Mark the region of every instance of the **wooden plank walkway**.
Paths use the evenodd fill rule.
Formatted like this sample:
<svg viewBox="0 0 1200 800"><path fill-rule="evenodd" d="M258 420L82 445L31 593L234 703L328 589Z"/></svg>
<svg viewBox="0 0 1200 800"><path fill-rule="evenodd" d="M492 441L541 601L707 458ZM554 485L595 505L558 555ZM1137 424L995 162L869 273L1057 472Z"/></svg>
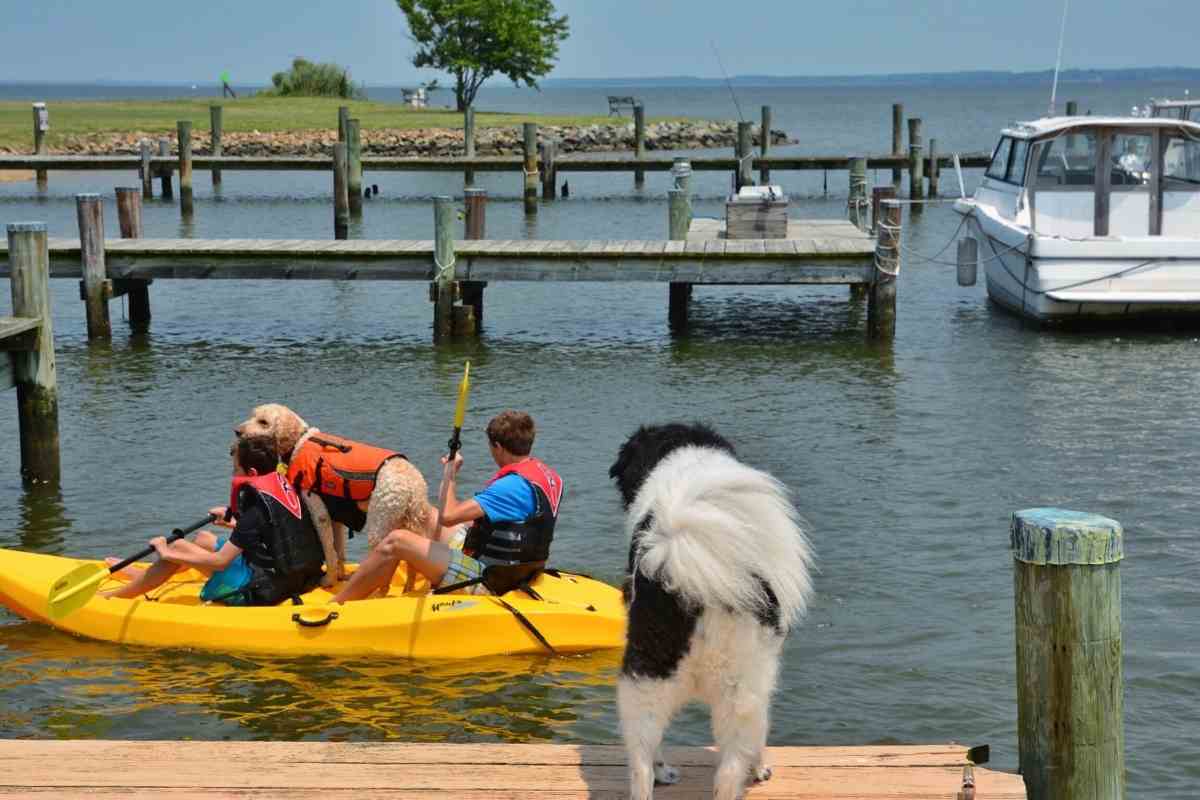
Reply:
<svg viewBox="0 0 1200 800"><path fill-rule="evenodd" d="M791 220L788 240L724 240L700 231L686 242L652 240L560 241L538 240L456 240L454 279L481 281L639 281L711 284L858 284L872 281L875 240L849 223L836 220ZM110 279L249 279L430 280L434 277L433 240L370 240L112 239L105 242L107 274ZM81 277L80 240L53 237L49 242L51 277ZM6 243L0 243L0 277L8 274Z"/></svg>
<svg viewBox="0 0 1200 800"><path fill-rule="evenodd" d="M522 156L462 157L378 157L364 156L361 163L364 171L462 172L468 170L479 172L519 172L525 169ZM140 170L141 161L138 155L93 156L1 154L0 170L58 170L67 171ZM192 170L301 171L331 171L333 158L322 156L193 156ZM636 170L651 172L669 172L674 163L674 153L668 156L653 156L640 159L627 154L604 156L566 156L554 161L557 172L628 172ZM851 156L833 155L802 156L788 155L754 156L752 170L767 168L774 171L848 170ZM737 159L732 156L688 156L692 170L733 172L737 167ZM908 154L877 154L867 156L867 169L909 169ZM982 168L990 164L990 153L959 154L963 168ZM149 160L153 173L178 169L179 157L154 156ZM940 167L953 168L952 155L942 155L937 158ZM930 174L930 159L925 156L924 175Z"/></svg>
<svg viewBox="0 0 1200 800"><path fill-rule="evenodd" d="M15 386L15 368L11 351L30 349L35 343L29 336L41 326L41 319L24 317L0 317L0 391L7 391Z"/></svg>
<svg viewBox="0 0 1200 800"><path fill-rule="evenodd" d="M113 797L176 800L183 798L311 798L315 800L402 798L413 800L526 800L530 798L613 800L629 796L624 750L618 746L567 745L284 742L181 742L10 740L0 742L0 798L30 797L81 798ZM745 799L840 800L953 800L960 788L966 748L955 745L907 746L891 745L863 747L769 747L773 779L750 788ZM655 800L710 798L716 753L709 748L668 748L667 759L683 771L680 784L655 789ZM975 767L977 800L1025 800L1026 794L1021 776Z"/></svg>

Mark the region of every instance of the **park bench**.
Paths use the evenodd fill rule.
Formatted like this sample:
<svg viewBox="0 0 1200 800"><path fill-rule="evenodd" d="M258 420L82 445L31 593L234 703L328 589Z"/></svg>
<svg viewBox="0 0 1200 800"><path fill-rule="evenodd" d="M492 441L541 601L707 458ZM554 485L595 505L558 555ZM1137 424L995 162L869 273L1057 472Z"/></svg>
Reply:
<svg viewBox="0 0 1200 800"><path fill-rule="evenodd" d="M609 95L607 99L609 107L609 115L615 114L620 115L621 109L628 108L631 110L641 105L641 101L632 96L613 96Z"/></svg>

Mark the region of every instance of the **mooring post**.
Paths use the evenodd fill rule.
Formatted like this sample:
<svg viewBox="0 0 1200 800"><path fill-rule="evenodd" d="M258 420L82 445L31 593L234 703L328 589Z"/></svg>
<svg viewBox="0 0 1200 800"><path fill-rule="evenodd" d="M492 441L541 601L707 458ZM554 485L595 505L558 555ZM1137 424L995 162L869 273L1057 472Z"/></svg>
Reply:
<svg viewBox="0 0 1200 800"><path fill-rule="evenodd" d="M634 144L635 158L640 162L645 156L645 121L644 106L639 103L633 106L634 134ZM645 171L640 166L635 168L634 179L635 187L643 187L645 180Z"/></svg>
<svg viewBox="0 0 1200 800"><path fill-rule="evenodd" d="M688 190L679 188L669 190L669 216L668 221L670 241L686 241L690 225L691 214ZM669 307L668 312L669 328L674 332L682 332L686 329L688 321L689 303L692 292L692 284L685 282L670 282L669 287Z"/></svg>
<svg viewBox="0 0 1200 800"><path fill-rule="evenodd" d="M770 170L765 161L769 153L771 142L772 111L771 106L763 105L761 111L761 131L760 152L764 161L760 163L760 185L768 185L770 180Z"/></svg>
<svg viewBox="0 0 1200 800"><path fill-rule="evenodd" d="M76 194L77 216L81 250L82 279L81 286L85 307L87 334L89 340L102 339L111 339L111 325L108 306L109 295L107 281L102 200L98 194L90 193Z"/></svg>
<svg viewBox="0 0 1200 800"><path fill-rule="evenodd" d="M541 144L541 168L540 172L542 184L542 199L547 200L554 200L557 195L557 169L556 165L557 149L557 140L549 139Z"/></svg>
<svg viewBox="0 0 1200 800"><path fill-rule="evenodd" d="M892 106L892 155L897 156L903 156L904 109L902 104L895 102ZM897 194L901 190L902 182L902 168L898 166L893 168L892 177L892 182Z"/></svg>
<svg viewBox="0 0 1200 800"><path fill-rule="evenodd" d="M160 166L160 195L163 200L174 200L173 183L173 170L169 165ZM170 158L170 146L168 138L163 137L158 140L158 153L161 158Z"/></svg>
<svg viewBox="0 0 1200 800"><path fill-rule="evenodd" d="M363 174L361 156L360 121L354 117L346 120L347 181L348 206L350 216L355 219L361 218L363 205L362 185L363 181Z"/></svg>
<svg viewBox="0 0 1200 800"><path fill-rule="evenodd" d="M454 229L455 215L451 197L439 196L434 198L435 231L433 268L434 316L434 341L447 340L454 332L454 282L455 272Z"/></svg>
<svg viewBox="0 0 1200 800"><path fill-rule="evenodd" d="M194 212L192 177L191 131L192 123L185 120L177 121L177 129L179 145L179 167L180 199L181 217L190 218Z"/></svg>
<svg viewBox="0 0 1200 800"><path fill-rule="evenodd" d="M881 200L881 213L874 264L874 274L868 297L868 338L879 341L893 341L895 336L896 314L896 280L899 271L902 210L901 204L895 199Z"/></svg>
<svg viewBox="0 0 1200 800"><path fill-rule="evenodd" d="M1073 100L1066 101L1066 109L1065 113L1067 117L1072 117L1077 115L1077 102Z"/></svg>
<svg viewBox="0 0 1200 800"><path fill-rule="evenodd" d="M338 142L346 142L346 123L350 116L350 110L348 106L339 106L338 111Z"/></svg>
<svg viewBox="0 0 1200 800"><path fill-rule="evenodd" d="M142 196L146 199L153 199L152 179L153 177L151 170L150 161L152 155L150 142L143 138L139 143L139 149L141 164L141 170Z"/></svg>
<svg viewBox="0 0 1200 800"><path fill-rule="evenodd" d="M343 140L333 144L333 185L334 227L335 239L342 240L347 239L349 224L348 184L347 177L348 168L347 145Z"/></svg>
<svg viewBox="0 0 1200 800"><path fill-rule="evenodd" d="M467 107L464 111L464 157L470 159L475 158L476 154L475 127L475 113L473 107ZM474 170L468 168L464 170L464 186L474 186Z"/></svg>
<svg viewBox="0 0 1200 800"><path fill-rule="evenodd" d="M938 197L939 193L940 166L938 162L938 140L932 137L929 141L929 162L928 185L928 192L929 196L934 198Z"/></svg>
<svg viewBox="0 0 1200 800"><path fill-rule="evenodd" d="M1123 530L1119 522L1099 515L1051 508L1031 508L1013 513L1010 538L1014 561L1014 583L1019 765L1030 800L1123 800L1125 793L1120 561L1123 557Z"/></svg>
<svg viewBox="0 0 1200 800"><path fill-rule="evenodd" d="M131 331L137 335L148 331L151 321L151 310L149 293L150 279L120 279L119 284L122 290L128 298L128 312ZM137 239L143 237L142 208L141 198L134 188L117 187L116 194L120 238L125 239Z"/></svg>
<svg viewBox="0 0 1200 800"><path fill-rule="evenodd" d="M46 132L48 128L48 110L44 102L36 102L32 103L34 155L47 155ZM45 191L48 187L48 171L44 169L35 170L36 178L36 186L39 191Z"/></svg>
<svg viewBox="0 0 1200 800"><path fill-rule="evenodd" d="M867 212L867 159L863 157L851 157L849 161L849 167L848 171L849 183L847 208L848 218L858 229L864 230L868 227Z"/></svg>
<svg viewBox="0 0 1200 800"><path fill-rule="evenodd" d="M737 168L736 189L740 191L742 187L753 185L752 171L753 167L753 156L752 133L753 123L743 121L738 123L737 132L737 155L738 161Z"/></svg>
<svg viewBox="0 0 1200 800"><path fill-rule="evenodd" d="M29 348L12 351L13 381L17 388L19 434L22 477L26 483L57 483L60 478L60 467L56 370L49 296L49 255L46 223L10 223L7 228L12 306L13 316L40 319L40 326L32 336Z"/></svg>
<svg viewBox="0 0 1200 800"><path fill-rule="evenodd" d="M920 118L909 118L908 123L910 187L910 199L920 199L924 196L923 171L923 159L922 122Z"/></svg>
<svg viewBox="0 0 1200 800"><path fill-rule="evenodd" d="M222 157L223 105L210 105L211 144L210 149L211 155L215 158ZM219 187L223 181L220 168L213 167L211 171L211 181L214 188Z"/></svg>
<svg viewBox="0 0 1200 800"><path fill-rule="evenodd" d="M538 210L537 184L538 178L537 129L536 123L523 123L524 170L524 210L527 215L535 215Z"/></svg>
<svg viewBox="0 0 1200 800"><path fill-rule="evenodd" d="M486 218L487 190L480 188L470 187L464 190L465 214L465 239L478 240L486 238ZM487 285L487 281L460 281L461 301L463 305L472 307L476 329L482 327L484 306L484 290Z"/></svg>
<svg viewBox="0 0 1200 800"><path fill-rule="evenodd" d="M896 190L893 186L887 185L885 186L873 187L871 195L871 208L870 231L873 235L877 234L880 220L881 201L896 198Z"/></svg>

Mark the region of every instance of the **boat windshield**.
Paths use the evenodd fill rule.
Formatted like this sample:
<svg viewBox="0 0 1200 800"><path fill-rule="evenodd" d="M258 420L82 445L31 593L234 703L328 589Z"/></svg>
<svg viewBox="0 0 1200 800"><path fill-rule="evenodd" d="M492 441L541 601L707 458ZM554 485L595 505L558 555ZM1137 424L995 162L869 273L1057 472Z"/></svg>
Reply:
<svg viewBox="0 0 1200 800"><path fill-rule="evenodd" d="M1038 190L1049 190L1093 189L1095 182L1097 147L1097 138L1095 130L1076 133L1068 133L1042 143L1036 171L1036 186Z"/></svg>
<svg viewBox="0 0 1200 800"><path fill-rule="evenodd" d="M1164 188L1168 191L1193 191L1200 190L1200 139L1186 138L1179 136L1168 136L1166 143L1164 157Z"/></svg>

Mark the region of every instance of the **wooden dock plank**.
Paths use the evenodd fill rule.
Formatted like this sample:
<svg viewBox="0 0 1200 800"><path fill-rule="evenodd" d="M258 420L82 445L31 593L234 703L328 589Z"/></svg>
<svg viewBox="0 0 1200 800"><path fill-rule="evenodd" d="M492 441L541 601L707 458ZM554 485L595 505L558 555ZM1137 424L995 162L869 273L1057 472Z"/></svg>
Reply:
<svg viewBox="0 0 1200 800"><path fill-rule="evenodd" d="M36 794L60 797L238 797L451 798L616 798L626 796L628 778L623 748L607 745L424 744L303 742L154 742L10 740L0 742L0 797ZM770 781L749 788L746 800L774 798L825 798L829 800L915 800L919 798L952 798L960 785L966 747L953 746L791 747L769 748L768 759L776 772ZM681 783L655 789L655 798L709 798L717 754L710 748L668 748L667 759L683 770ZM991 800L1023 800L1026 796L1020 776L976 768L977 796Z"/></svg>
<svg viewBox="0 0 1200 800"><path fill-rule="evenodd" d="M0 341L11 338L18 337L30 331L35 330L41 326L41 320L37 318L19 317L13 317L0 317Z"/></svg>
<svg viewBox="0 0 1200 800"><path fill-rule="evenodd" d="M15 387L15 372L12 354L7 352L0 352L0 391L6 391Z"/></svg>

